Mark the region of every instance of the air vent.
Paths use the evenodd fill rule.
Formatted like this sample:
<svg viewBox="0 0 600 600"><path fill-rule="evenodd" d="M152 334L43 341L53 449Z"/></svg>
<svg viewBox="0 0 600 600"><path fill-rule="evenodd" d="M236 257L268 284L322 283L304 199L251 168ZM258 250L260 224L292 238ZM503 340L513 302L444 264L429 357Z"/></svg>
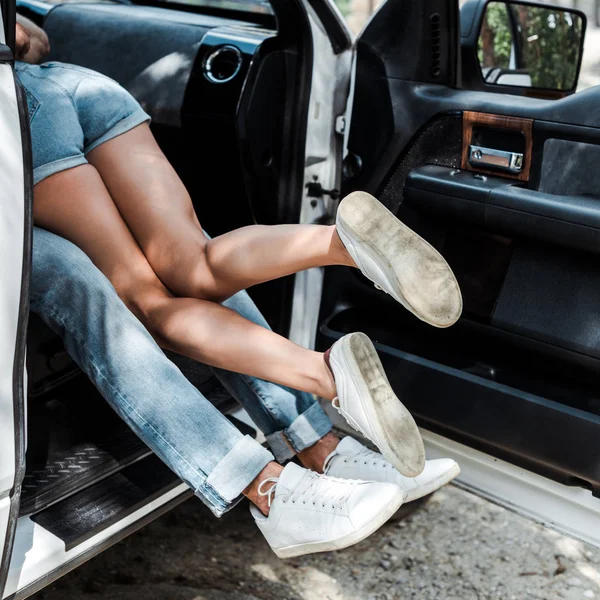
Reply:
<svg viewBox="0 0 600 600"><path fill-rule="evenodd" d="M206 78L213 83L225 83L230 81L237 75L241 68L242 64L242 55L238 48L230 45L224 45L213 50L204 58L203 71Z"/></svg>
<svg viewBox="0 0 600 600"><path fill-rule="evenodd" d="M431 75L434 77L439 77L441 72L441 19L439 13L435 13L430 16L431 38Z"/></svg>

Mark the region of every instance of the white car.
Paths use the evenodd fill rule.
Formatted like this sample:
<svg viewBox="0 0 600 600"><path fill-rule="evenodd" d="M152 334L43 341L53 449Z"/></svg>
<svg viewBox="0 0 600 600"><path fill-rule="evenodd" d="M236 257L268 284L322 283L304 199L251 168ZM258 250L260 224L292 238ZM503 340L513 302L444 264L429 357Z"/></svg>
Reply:
<svg viewBox="0 0 600 600"><path fill-rule="evenodd" d="M329 222L341 195L358 188L371 192L443 252L461 283L466 311L457 325L445 331L428 328L350 269L314 270L252 290L253 298L275 328L304 346L324 348L348 331L365 331L376 341L391 381L422 427L429 457L452 456L461 464L460 485L547 525L592 544L600 545L600 267L600 87L575 94L586 20L578 13L521 3L535 18L576 32L553 40L561 59L527 66L532 85L503 87L483 79L480 48L502 60L501 48L479 40L487 4L484 0L470 0L459 13L457 0L387 0L356 40L331 0L177 0L52 4L42 0L19 0L17 9L46 28L52 43L52 59L86 66L111 76L132 92L152 116L155 135L192 195L204 226L213 234L250 223ZM59 339L34 318L28 320L32 216L31 159L26 105L15 84L11 50L15 12L14 0L1 0L0 47L0 598L23 599L192 495L190 491L117 418L65 352ZM225 413L237 406L201 365L181 360L183 371ZM520 46L512 40L512 66ZM546 65L560 64L566 68L558 74Z"/></svg>

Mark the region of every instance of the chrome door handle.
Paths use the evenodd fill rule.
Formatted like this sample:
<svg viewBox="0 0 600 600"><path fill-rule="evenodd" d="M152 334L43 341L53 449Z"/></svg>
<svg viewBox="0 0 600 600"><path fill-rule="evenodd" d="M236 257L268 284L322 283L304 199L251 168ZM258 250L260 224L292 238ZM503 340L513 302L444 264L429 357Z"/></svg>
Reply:
<svg viewBox="0 0 600 600"><path fill-rule="evenodd" d="M469 151L469 162L471 166L482 168L489 167L517 174L521 172L523 167L523 154L514 152L497 150L489 148L485 148L480 146L471 145Z"/></svg>

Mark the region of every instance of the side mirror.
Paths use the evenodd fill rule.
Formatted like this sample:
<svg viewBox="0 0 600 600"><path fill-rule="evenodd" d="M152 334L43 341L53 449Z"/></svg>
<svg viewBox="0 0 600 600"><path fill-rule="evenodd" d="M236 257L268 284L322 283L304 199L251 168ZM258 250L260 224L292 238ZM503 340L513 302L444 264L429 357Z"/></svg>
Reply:
<svg viewBox="0 0 600 600"><path fill-rule="evenodd" d="M485 89L499 93L508 93L547 98L560 98L576 91L581 63L586 24L586 15L576 10L510 0L503 1L495 0L488 1L472 0L463 7L465 20L471 23L463 23L463 11L461 10L463 85L470 89Z"/></svg>

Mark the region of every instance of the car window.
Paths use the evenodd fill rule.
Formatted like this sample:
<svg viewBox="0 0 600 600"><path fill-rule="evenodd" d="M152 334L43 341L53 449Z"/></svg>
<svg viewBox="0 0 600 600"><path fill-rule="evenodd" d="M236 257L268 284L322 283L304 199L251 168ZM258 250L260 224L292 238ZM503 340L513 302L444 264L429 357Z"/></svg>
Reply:
<svg viewBox="0 0 600 600"><path fill-rule="evenodd" d="M355 34L359 33L375 11L383 2L383 0L334 0L341 12L347 20L350 28Z"/></svg>

